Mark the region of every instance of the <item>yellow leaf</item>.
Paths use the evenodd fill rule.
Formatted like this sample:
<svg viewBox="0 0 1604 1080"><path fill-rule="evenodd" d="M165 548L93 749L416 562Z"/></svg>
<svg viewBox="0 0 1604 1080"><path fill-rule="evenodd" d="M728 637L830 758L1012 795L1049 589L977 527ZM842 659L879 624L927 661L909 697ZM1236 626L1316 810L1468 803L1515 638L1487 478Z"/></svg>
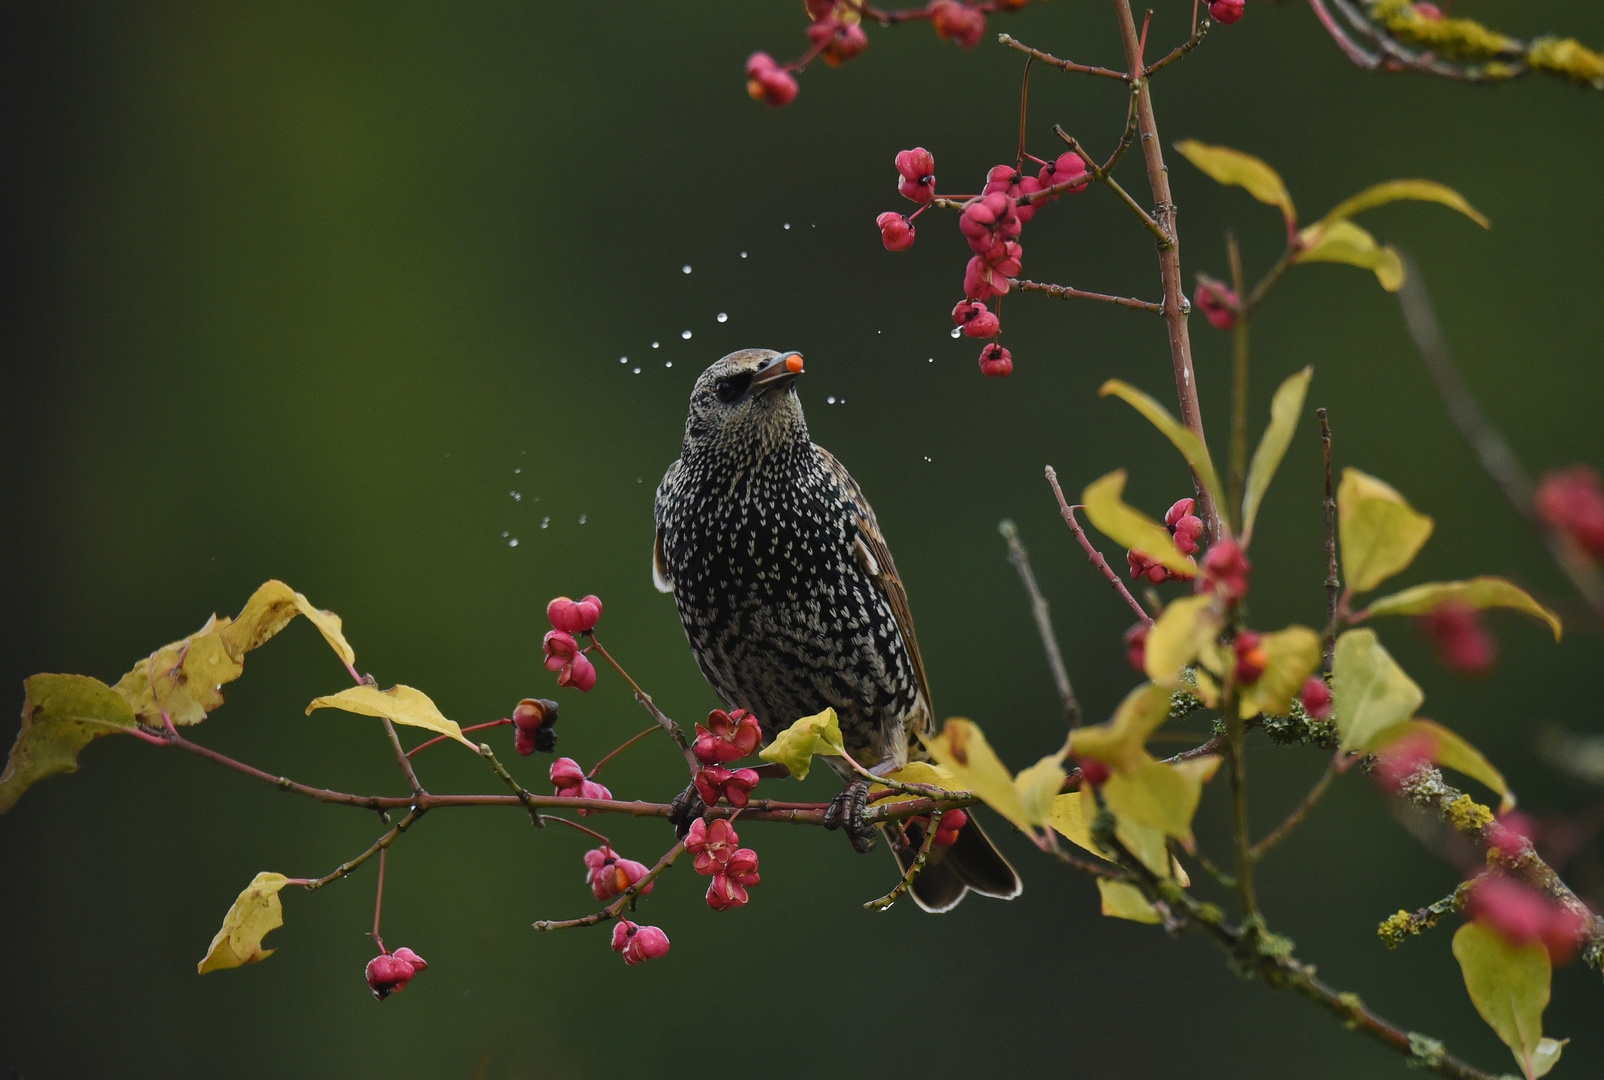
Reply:
<svg viewBox="0 0 1604 1080"><path fill-rule="evenodd" d="M1410 718L1423 701L1424 694L1380 644L1372 630L1366 628L1346 631L1336 641L1333 669L1333 700L1336 724L1343 750L1356 750L1381 733Z"/></svg>
<svg viewBox="0 0 1604 1080"><path fill-rule="evenodd" d="M941 734L926 743L937 762L952 773L955 781L960 787L971 791L1005 818L1026 832L1046 817L1046 807L1036 817L1025 806L1012 776L991 747L979 727L966 719L952 718L947 720Z"/></svg>
<svg viewBox="0 0 1604 1080"><path fill-rule="evenodd" d="M1382 287L1388 292L1395 292L1402 286L1405 271L1400 257L1393 247L1380 245L1368 231L1346 219L1328 223L1317 223L1302 230L1298 237L1300 249L1294 259L1295 263L1326 262L1342 263L1373 271Z"/></svg>
<svg viewBox="0 0 1604 1080"><path fill-rule="evenodd" d="M1190 881L1184 869L1170 855L1164 834L1161 830L1116 817L1115 835L1126 848L1156 874L1173 876L1184 887L1190 887ZM1092 840L1090 826L1097 813L1095 799L1089 789L1061 795L1054 799L1050 811L1049 822L1055 830L1091 854L1104 858L1110 855L1098 849Z"/></svg>
<svg viewBox="0 0 1604 1080"><path fill-rule="evenodd" d="M343 635L341 618L334 613L317 609L303 596L279 580L270 580L257 589L240 613L223 632L231 654L238 657L262 644L272 637L298 614L305 615L321 633L331 648L354 675L354 651Z"/></svg>
<svg viewBox="0 0 1604 1080"><path fill-rule="evenodd" d="M1098 529L1121 546L1139 551L1168 568L1189 575L1196 574L1196 564L1177 549L1167 529L1124 502L1122 496L1126 478L1125 470L1118 470L1095 481L1083 490L1082 499L1089 518Z"/></svg>
<svg viewBox="0 0 1604 1080"><path fill-rule="evenodd" d="M1091 819L1096 813L1095 805L1087 806L1091 801L1089 792L1083 790L1057 795L1050 804L1048 822L1051 827L1080 847L1095 855L1104 855L1093 843L1090 832Z"/></svg>
<svg viewBox="0 0 1604 1080"><path fill-rule="evenodd" d="M1116 379L1106 381L1099 390L1099 396L1117 396L1132 406L1172 442L1185 458L1217 505L1223 507L1226 503L1216 469L1202 440L1178 421L1155 399L1125 382Z"/></svg>
<svg viewBox="0 0 1604 1080"><path fill-rule="evenodd" d="M1147 683L1130 692L1117 709L1113 718L1107 724L1079 727L1071 733L1071 750L1075 755L1093 758L1120 772L1132 772L1153 759L1145 750L1145 741L1168 717L1171 692L1153 683Z"/></svg>
<svg viewBox="0 0 1604 1080"><path fill-rule="evenodd" d="M1436 749L1432 759L1439 765L1453 769L1482 783L1501 796L1500 812L1507 812L1515 807L1516 799L1502 774L1470 743L1451 729L1425 718L1414 718L1395 725L1374 735L1359 749L1367 754L1377 752L1409 735L1420 733L1429 734L1435 741Z"/></svg>
<svg viewBox="0 0 1604 1080"><path fill-rule="evenodd" d="M422 728L451 738L477 753L477 747L464 737L457 723L444 717L426 694L409 686L397 685L385 691L366 685L349 688L337 694L314 699L305 711L308 715L316 709L331 707L357 714L386 718L400 724Z"/></svg>
<svg viewBox="0 0 1604 1080"><path fill-rule="evenodd" d="M1102 790L1108 807L1122 823L1127 821L1156 830L1163 836L1172 836L1189 846L1193 841L1191 822L1200 800L1202 785L1216 772L1221 760L1218 756L1210 755L1173 765L1153 760L1132 771L1111 776ZM1166 866L1168 855L1159 857L1159 867Z"/></svg>
<svg viewBox="0 0 1604 1080"><path fill-rule="evenodd" d="M1194 140L1185 140L1176 144L1176 149L1194 165L1216 182L1244 187L1257 201L1280 208L1290 228L1298 218L1291 197L1277 172L1260 159L1230 148L1205 144Z"/></svg>
<svg viewBox="0 0 1604 1080"><path fill-rule="evenodd" d="M816 755L843 756L845 752L837 715L831 707L822 712L797 720L759 752L759 758L784 765L796 779L805 779L811 768L812 758Z"/></svg>
<svg viewBox="0 0 1604 1080"><path fill-rule="evenodd" d="M1262 635L1261 644L1268 661L1265 671L1255 683L1241 688L1239 700L1240 715L1245 719L1261 714L1285 715L1291 702L1320 663L1323 655L1322 640L1318 632L1306 627L1294 625L1279 631Z"/></svg>
<svg viewBox="0 0 1604 1080"><path fill-rule="evenodd" d="M1014 779L1014 786L1026 819L1034 826L1047 824L1050 816L1052 802L1062 789L1067 774L1061 764L1065 754L1061 751L1044 757L1034 765L1022 770Z"/></svg>
<svg viewBox="0 0 1604 1080"><path fill-rule="evenodd" d="M906 784L922 784L950 790L959 790L950 771L929 762L910 761L903 768L888 775L888 779L899 781ZM885 785L872 784L870 788L871 800L890 802L918 798L918 796L901 793L893 793L882 800L876 799L876 796L888 790Z"/></svg>
<svg viewBox="0 0 1604 1080"><path fill-rule="evenodd" d="M1483 576L1463 581L1426 583L1372 601L1355 619L1381 615L1417 615L1431 612L1443 603L1452 602L1474 608L1507 607L1532 615L1548 623L1557 642L1562 636L1562 622L1555 613L1538 603L1526 592L1505 579L1493 576Z"/></svg>
<svg viewBox="0 0 1604 1080"><path fill-rule="evenodd" d="M1137 887L1126 882L1100 877L1097 882L1102 901L1101 912L1104 916L1119 918L1146 924L1156 924L1162 921L1161 915Z"/></svg>
<svg viewBox="0 0 1604 1080"><path fill-rule="evenodd" d="M1328 224L1349 218L1362 211L1397 200L1411 200L1435 202L1457 210L1485 228L1490 228L1489 220L1468 203L1466 199L1455 190L1437 182L1419 179L1389 181L1374 185L1340 203L1326 215L1322 222Z"/></svg>
<svg viewBox="0 0 1604 1080"><path fill-rule="evenodd" d="M1467 991L1478 1012L1511 1051L1528 1080L1536 1080L1537 1056L1542 1042L1542 1015L1550 999L1551 965L1546 948L1540 943L1513 945L1477 922L1468 922L1455 933L1451 948L1461 967ZM1557 1056L1557 1047L1544 1049L1548 1068Z"/></svg>
<svg viewBox="0 0 1604 1080"><path fill-rule="evenodd" d="M1396 490L1378 479L1353 468L1345 468L1337 495L1342 564L1347 587L1355 593L1365 592L1407 567L1432 533L1434 524L1431 518L1414 510Z"/></svg>
<svg viewBox="0 0 1604 1080"><path fill-rule="evenodd" d="M25 695L20 728L0 779L0 813L7 812L33 783L52 775L78 770L77 754L94 738L135 727L135 716L125 700L104 683L87 676L68 674L37 674L24 680Z"/></svg>
<svg viewBox="0 0 1604 1080"><path fill-rule="evenodd" d="M1144 671L1154 683L1171 688L1179 684L1183 669L1192 664L1206 645L1213 641L1223 625L1223 618L1212 594L1196 594L1174 600L1166 607L1150 630L1144 648Z"/></svg>
<svg viewBox="0 0 1604 1080"><path fill-rule="evenodd" d="M204 958L197 965L199 974L232 968L262 960L273 954L274 949L264 949L261 943L265 935L283 924L282 909L278 893L289 881L283 874L263 872L258 874L236 899L226 915L222 926L214 937Z"/></svg>
<svg viewBox="0 0 1604 1080"><path fill-rule="evenodd" d="M1255 451L1246 477L1242 508L1242 543L1244 547L1250 542L1256 517L1267 489L1284 456L1292 438L1303 407L1308 386L1312 377L1312 366L1307 366L1281 383L1272 400L1270 421Z"/></svg>
<svg viewBox="0 0 1604 1080"><path fill-rule="evenodd" d="M1571 1040L1558 1040L1546 1037L1541 1039L1532 1056L1532 1080L1545 1076L1559 1060L1564 1046Z"/></svg>

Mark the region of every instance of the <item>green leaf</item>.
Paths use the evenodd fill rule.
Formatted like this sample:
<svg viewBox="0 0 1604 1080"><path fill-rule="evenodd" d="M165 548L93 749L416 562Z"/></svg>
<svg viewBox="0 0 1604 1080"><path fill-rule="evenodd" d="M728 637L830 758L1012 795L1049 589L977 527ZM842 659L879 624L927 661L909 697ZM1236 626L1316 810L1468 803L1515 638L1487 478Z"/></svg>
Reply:
<svg viewBox="0 0 1604 1080"><path fill-rule="evenodd" d="M1548 623L1556 641L1560 640L1563 628L1559 617L1511 582L1497 576L1482 576L1470 580L1421 584L1373 601L1365 609L1354 616L1355 620L1382 615L1417 615L1429 613L1445 603L1453 602L1477 609L1496 607L1511 608L1531 615Z"/></svg>
<svg viewBox="0 0 1604 1080"><path fill-rule="evenodd" d="M1285 715L1293 698L1323 659L1322 639L1316 631L1306 627L1294 625L1283 630L1263 635L1260 643L1268 661L1263 674L1255 683L1241 688L1239 698L1240 716L1245 719L1264 713L1274 715Z"/></svg>
<svg viewBox="0 0 1604 1080"><path fill-rule="evenodd" d="M1362 211L1397 200L1413 200L1435 202L1457 210L1485 228L1490 228L1490 221L1473 207L1455 190L1437 182L1420 179L1388 181L1374 185L1340 203L1321 220L1324 225L1349 218Z"/></svg>
<svg viewBox="0 0 1604 1080"><path fill-rule="evenodd" d="M1564 1046L1571 1040L1558 1040L1546 1037L1541 1039L1532 1056L1532 1080L1545 1076L1559 1060Z"/></svg>
<svg viewBox="0 0 1604 1080"><path fill-rule="evenodd" d="M759 758L784 765L796 779L805 779L811 768L812 759L815 755L844 756L845 752L837 715L831 707L822 712L797 720L759 752Z"/></svg>
<svg viewBox="0 0 1604 1080"><path fill-rule="evenodd" d="M283 924L282 909L278 893L290 881L283 874L263 872L257 875L235 900L225 917L223 924L212 940L207 953L197 966L199 974L233 968L265 959L277 950L262 948L262 940L265 935Z"/></svg>
<svg viewBox="0 0 1604 1080"><path fill-rule="evenodd" d="M21 726L0 779L0 813L6 813L33 783L52 775L78 770L77 754L93 739L135 727L135 717L127 702L110 687L88 676L68 674L37 674L24 680L25 694Z"/></svg>
<svg viewBox="0 0 1604 1080"><path fill-rule="evenodd" d="M1352 468L1345 468L1337 495L1342 565L1347 588L1356 593L1366 592L1407 567L1432 533L1434 524L1431 518L1414 510L1395 489L1376 478Z"/></svg>
<svg viewBox="0 0 1604 1080"><path fill-rule="evenodd" d="M969 720L958 718L947 719L940 735L926 743L937 762L952 773L955 784L970 791L1008 820L1026 832L1045 821L1050 810L1050 800L1027 808L1013 777L989 744L980 728ZM1040 770L1045 761L1034 767Z"/></svg>
<svg viewBox="0 0 1604 1080"><path fill-rule="evenodd" d="M1099 396L1116 396L1128 403L1146 418L1177 447L1218 507L1226 506L1224 492L1214 465L1202 440L1173 417L1163 405L1149 395L1118 379L1106 381L1099 390Z"/></svg>
<svg viewBox="0 0 1604 1080"><path fill-rule="evenodd" d="M1424 699L1424 694L1379 643L1374 632L1366 628L1347 631L1337 639L1333 667L1333 699L1336 725L1343 750L1354 750L1364 746L1377 735L1411 717Z"/></svg>
<svg viewBox="0 0 1604 1080"><path fill-rule="evenodd" d="M1431 736L1436 746L1431 759L1439 765L1453 769L1484 784L1501 796L1500 813L1507 812L1515 807L1516 799L1503 776L1478 749L1451 729L1428 719L1413 718L1379 732L1357 748L1366 753L1377 752L1409 735L1424 734Z"/></svg>
<svg viewBox="0 0 1604 1080"><path fill-rule="evenodd" d="M1285 380L1276 391L1271 403L1271 420L1254 453L1246 478L1242 507L1242 546L1246 546L1251 540L1254 524L1264 496L1281 462L1294 434L1312 375L1312 365L1307 367Z"/></svg>
<svg viewBox="0 0 1604 1080"><path fill-rule="evenodd" d="M1153 760L1132 771L1112 775L1102 789L1109 810L1121 821L1129 821L1154 829L1187 845L1193 842L1191 824L1201 796L1202 785L1213 776L1221 761L1221 757L1210 755L1173 765Z"/></svg>
<svg viewBox="0 0 1604 1080"><path fill-rule="evenodd" d="M1133 772L1153 759L1145 750L1145 741L1168 717L1171 691L1152 683L1147 683L1131 691L1118 707L1114 716L1107 724L1078 727L1070 734L1071 753L1101 761L1117 771Z"/></svg>
<svg viewBox="0 0 1604 1080"><path fill-rule="evenodd" d="M1548 1068L1557 1056L1557 1047L1542 1047L1542 1015L1550 999L1551 965L1547 950L1540 942L1516 946L1477 922L1464 923L1453 938L1452 950L1461 967L1467 990L1478 1012L1511 1051L1528 1080L1536 1079L1540 1046Z"/></svg>
<svg viewBox="0 0 1604 1080"><path fill-rule="evenodd" d="M372 686L364 685L350 688L337 694L314 699L305 710L308 715L316 709L332 707L352 713L390 719L396 723L425 729L451 738L477 753L477 747L464 737L457 723L444 717L426 694L409 686L397 685L383 692Z"/></svg>
<svg viewBox="0 0 1604 1080"><path fill-rule="evenodd" d="M1297 216L1291 197L1277 172L1260 159L1227 147L1204 144L1195 140L1184 140L1176 144L1176 149L1201 171L1218 183L1244 187L1257 201L1280 208L1290 228L1296 224Z"/></svg>
<svg viewBox="0 0 1604 1080"><path fill-rule="evenodd" d="M1144 671L1153 682L1172 689L1179 684L1183 670L1194 662L1205 647L1214 640L1223 625L1223 617L1213 594L1195 594L1177 599L1168 604L1149 631L1144 648Z"/></svg>
<svg viewBox="0 0 1604 1080"><path fill-rule="evenodd" d="M1126 882L1100 877L1097 882L1102 901L1101 912L1104 916L1124 919L1146 924L1159 924L1162 920L1161 915L1137 887Z"/></svg>
<svg viewBox="0 0 1604 1080"><path fill-rule="evenodd" d="M1177 549L1167 529L1123 501L1122 494L1126 479L1125 470L1117 470L1089 484L1082 493L1082 502L1093 525L1119 545L1142 553L1170 569L1188 575L1196 574L1196 564Z"/></svg>
<svg viewBox="0 0 1604 1080"><path fill-rule="evenodd" d="M1328 223L1317 223L1302 230L1298 237L1300 248L1294 259L1294 263L1327 262L1342 263L1373 271L1385 291L1394 292L1401 288L1405 273L1401 258L1393 247L1380 245L1368 231L1346 219Z"/></svg>

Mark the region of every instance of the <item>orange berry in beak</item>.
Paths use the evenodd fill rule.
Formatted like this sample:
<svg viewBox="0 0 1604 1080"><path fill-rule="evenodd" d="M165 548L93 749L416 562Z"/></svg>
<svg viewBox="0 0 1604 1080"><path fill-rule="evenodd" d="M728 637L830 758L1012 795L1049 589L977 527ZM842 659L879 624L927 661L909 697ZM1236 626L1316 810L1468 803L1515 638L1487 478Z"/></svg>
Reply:
<svg viewBox="0 0 1604 1080"><path fill-rule="evenodd" d="M794 374L799 374L803 371L804 363L802 356L794 354L787 357L785 363L787 370Z"/></svg>

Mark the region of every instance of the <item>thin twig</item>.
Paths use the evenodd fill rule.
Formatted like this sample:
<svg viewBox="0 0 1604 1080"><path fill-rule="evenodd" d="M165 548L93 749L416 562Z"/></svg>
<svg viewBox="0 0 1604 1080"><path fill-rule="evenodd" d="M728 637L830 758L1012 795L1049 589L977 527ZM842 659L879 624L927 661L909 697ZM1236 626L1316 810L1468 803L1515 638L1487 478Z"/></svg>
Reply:
<svg viewBox="0 0 1604 1080"><path fill-rule="evenodd" d="M479 751L495 773L514 793L529 814L532 824L537 828L544 828L544 823L533 801L534 797L518 782L498 760L488 743L480 743Z"/></svg>
<svg viewBox="0 0 1604 1080"><path fill-rule="evenodd" d="M1028 552L1020 539L1017 527L1012 520L1004 520L999 525L999 530L1007 542L1010 560L1018 573L1029 599L1032 613L1063 708L1066 720L1071 729L1079 727L1082 721L1080 707L1067 671L1052 623L1049 605L1041 591L1030 564Z"/></svg>
<svg viewBox="0 0 1604 1080"><path fill-rule="evenodd" d="M415 795L423 795L425 791L415 772L408 754L402 746L392 721L387 717L381 717L381 721L402 773Z"/></svg>
<svg viewBox="0 0 1604 1080"><path fill-rule="evenodd" d="M414 807L404 818L384 834L372 845L361 854L341 865L325 876L302 883L309 891L319 889L334 881L347 876L375 855L383 851L421 817L425 811Z"/></svg>
<svg viewBox="0 0 1604 1080"><path fill-rule="evenodd" d="M1240 515L1243 504L1247 458L1249 391L1249 319L1239 313L1233 331L1233 354L1232 407L1228 498L1231 505L1227 509L1228 515L1238 519L1236 525L1241 526ZM1226 230L1226 246L1234 293L1238 298L1244 294L1244 284L1240 249L1233 231Z"/></svg>
<svg viewBox="0 0 1604 1080"><path fill-rule="evenodd" d="M888 893L863 905L866 910L875 911L887 911L911 888L913 883L926 864L938 831L936 818L932 818L926 825L925 835L914 860L893 889Z"/></svg>
<svg viewBox="0 0 1604 1080"><path fill-rule="evenodd" d="M460 729L463 734L512 724L512 720L508 718L503 718L483 723L472 725ZM429 739L406 752L408 758L413 757L423 750L439 743L454 739L449 735L440 735Z"/></svg>
<svg viewBox="0 0 1604 1080"><path fill-rule="evenodd" d="M690 744L680 727L656 706L652 699L633 679L600 643L591 632L592 645L629 685L634 692L636 699L679 747L693 777L700 766L691 750Z"/></svg>
<svg viewBox="0 0 1604 1080"><path fill-rule="evenodd" d="M1053 133L1081 158L1093 180L1104 183L1136 215L1143 225L1158 241L1161 247L1171 243L1171 238L1167 230L1132 197L1120 184L1107 174L1077 139L1055 123Z"/></svg>
<svg viewBox="0 0 1604 1080"><path fill-rule="evenodd" d="M1331 433L1327 410L1322 407L1316 410L1319 421L1322 450L1324 487L1323 506L1326 565L1325 585L1327 604L1327 620L1323 643L1323 669L1326 675L1331 675L1334 656L1335 632L1341 585L1338 571L1336 521L1336 507L1333 484Z"/></svg>
<svg viewBox="0 0 1604 1080"><path fill-rule="evenodd" d="M1162 304L1131 298L1086 291L1067 286L1037 282L1025 279L1010 279L1010 287L1025 292L1041 292L1055 297L1094 300L1128 308L1162 314L1163 308Z"/></svg>
<svg viewBox="0 0 1604 1080"><path fill-rule="evenodd" d="M1348 754L1339 748L1334 754L1323 773L1298 806L1289 814L1285 820L1251 848L1250 855L1252 862L1257 864L1271 848L1284 839L1300 824L1325 793L1334 779L1342 771L1341 767Z"/></svg>
<svg viewBox="0 0 1604 1080"><path fill-rule="evenodd" d="M1168 66L1189 52L1202 42L1212 25L1210 21L1206 20L1196 28L1187 41L1173 50L1165 56L1147 67L1144 72L1144 77L1148 77Z"/></svg>
<svg viewBox="0 0 1604 1080"><path fill-rule="evenodd" d="M1227 663L1220 705L1226 721L1228 756L1232 797L1233 837L1236 854L1236 883L1243 910L1244 925L1256 925L1259 921L1254 885L1252 844L1248 808L1247 781L1245 755L1245 729L1239 706L1239 696L1233 665Z"/></svg>
<svg viewBox="0 0 1604 1080"><path fill-rule="evenodd" d="M593 779L603 766L632 745L644 738L660 730L659 726L655 725L636 734L602 758L592 767L586 775L588 779Z"/></svg>
<svg viewBox="0 0 1604 1080"><path fill-rule="evenodd" d="M1130 78L1128 74L1106 68L1079 64L1058 58L1042 51L1023 44L1008 34L999 34L998 41L1003 45L1024 53L1037 60L1066 71L1082 73L1128 82Z"/></svg>
<svg viewBox="0 0 1604 1080"><path fill-rule="evenodd" d="M1045 474L1058 502L1062 516L1092 563L1109 582L1117 594L1121 596L1144 624L1151 626L1154 620L1142 607L1115 572L1111 568L1102 554L1094 547L1074 516L1075 508L1069 504L1061 488L1055 470L1050 466L1046 466Z"/></svg>
<svg viewBox="0 0 1604 1080"><path fill-rule="evenodd" d="M546 931L594 925L605 920L617 918L622 912L642 891L648 885L674 862L685 849L685 844L682 839L664 855L652 869L619 894L618 898L599 911L577 919L555 921L551 920L539 920L532 924L536 930Z"/></svg>
<svg viewBox="0 0 1604 1080"><path fill-rule="evenodd" d="M375 904L375 910L373 928L371 935L382 953L388 952L383 943L380 932L381 924L382 902L387 865L387 847L380 849Z"/></svg>

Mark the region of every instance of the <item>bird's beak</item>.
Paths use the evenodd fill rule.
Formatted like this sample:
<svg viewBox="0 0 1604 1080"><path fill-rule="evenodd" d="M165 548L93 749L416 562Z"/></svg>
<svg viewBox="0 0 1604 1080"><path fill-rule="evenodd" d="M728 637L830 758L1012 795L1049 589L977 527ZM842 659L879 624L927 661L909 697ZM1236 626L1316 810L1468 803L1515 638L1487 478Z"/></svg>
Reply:
<svg viewBox="0 0 1604 1080"><path fill-rule="evenodd" d="M795 351L779 354L768 362L755 374L751 384L751 391L759 393L782 388L790 385L799 376L803 373L804 364L803 357Z"/></svg>

